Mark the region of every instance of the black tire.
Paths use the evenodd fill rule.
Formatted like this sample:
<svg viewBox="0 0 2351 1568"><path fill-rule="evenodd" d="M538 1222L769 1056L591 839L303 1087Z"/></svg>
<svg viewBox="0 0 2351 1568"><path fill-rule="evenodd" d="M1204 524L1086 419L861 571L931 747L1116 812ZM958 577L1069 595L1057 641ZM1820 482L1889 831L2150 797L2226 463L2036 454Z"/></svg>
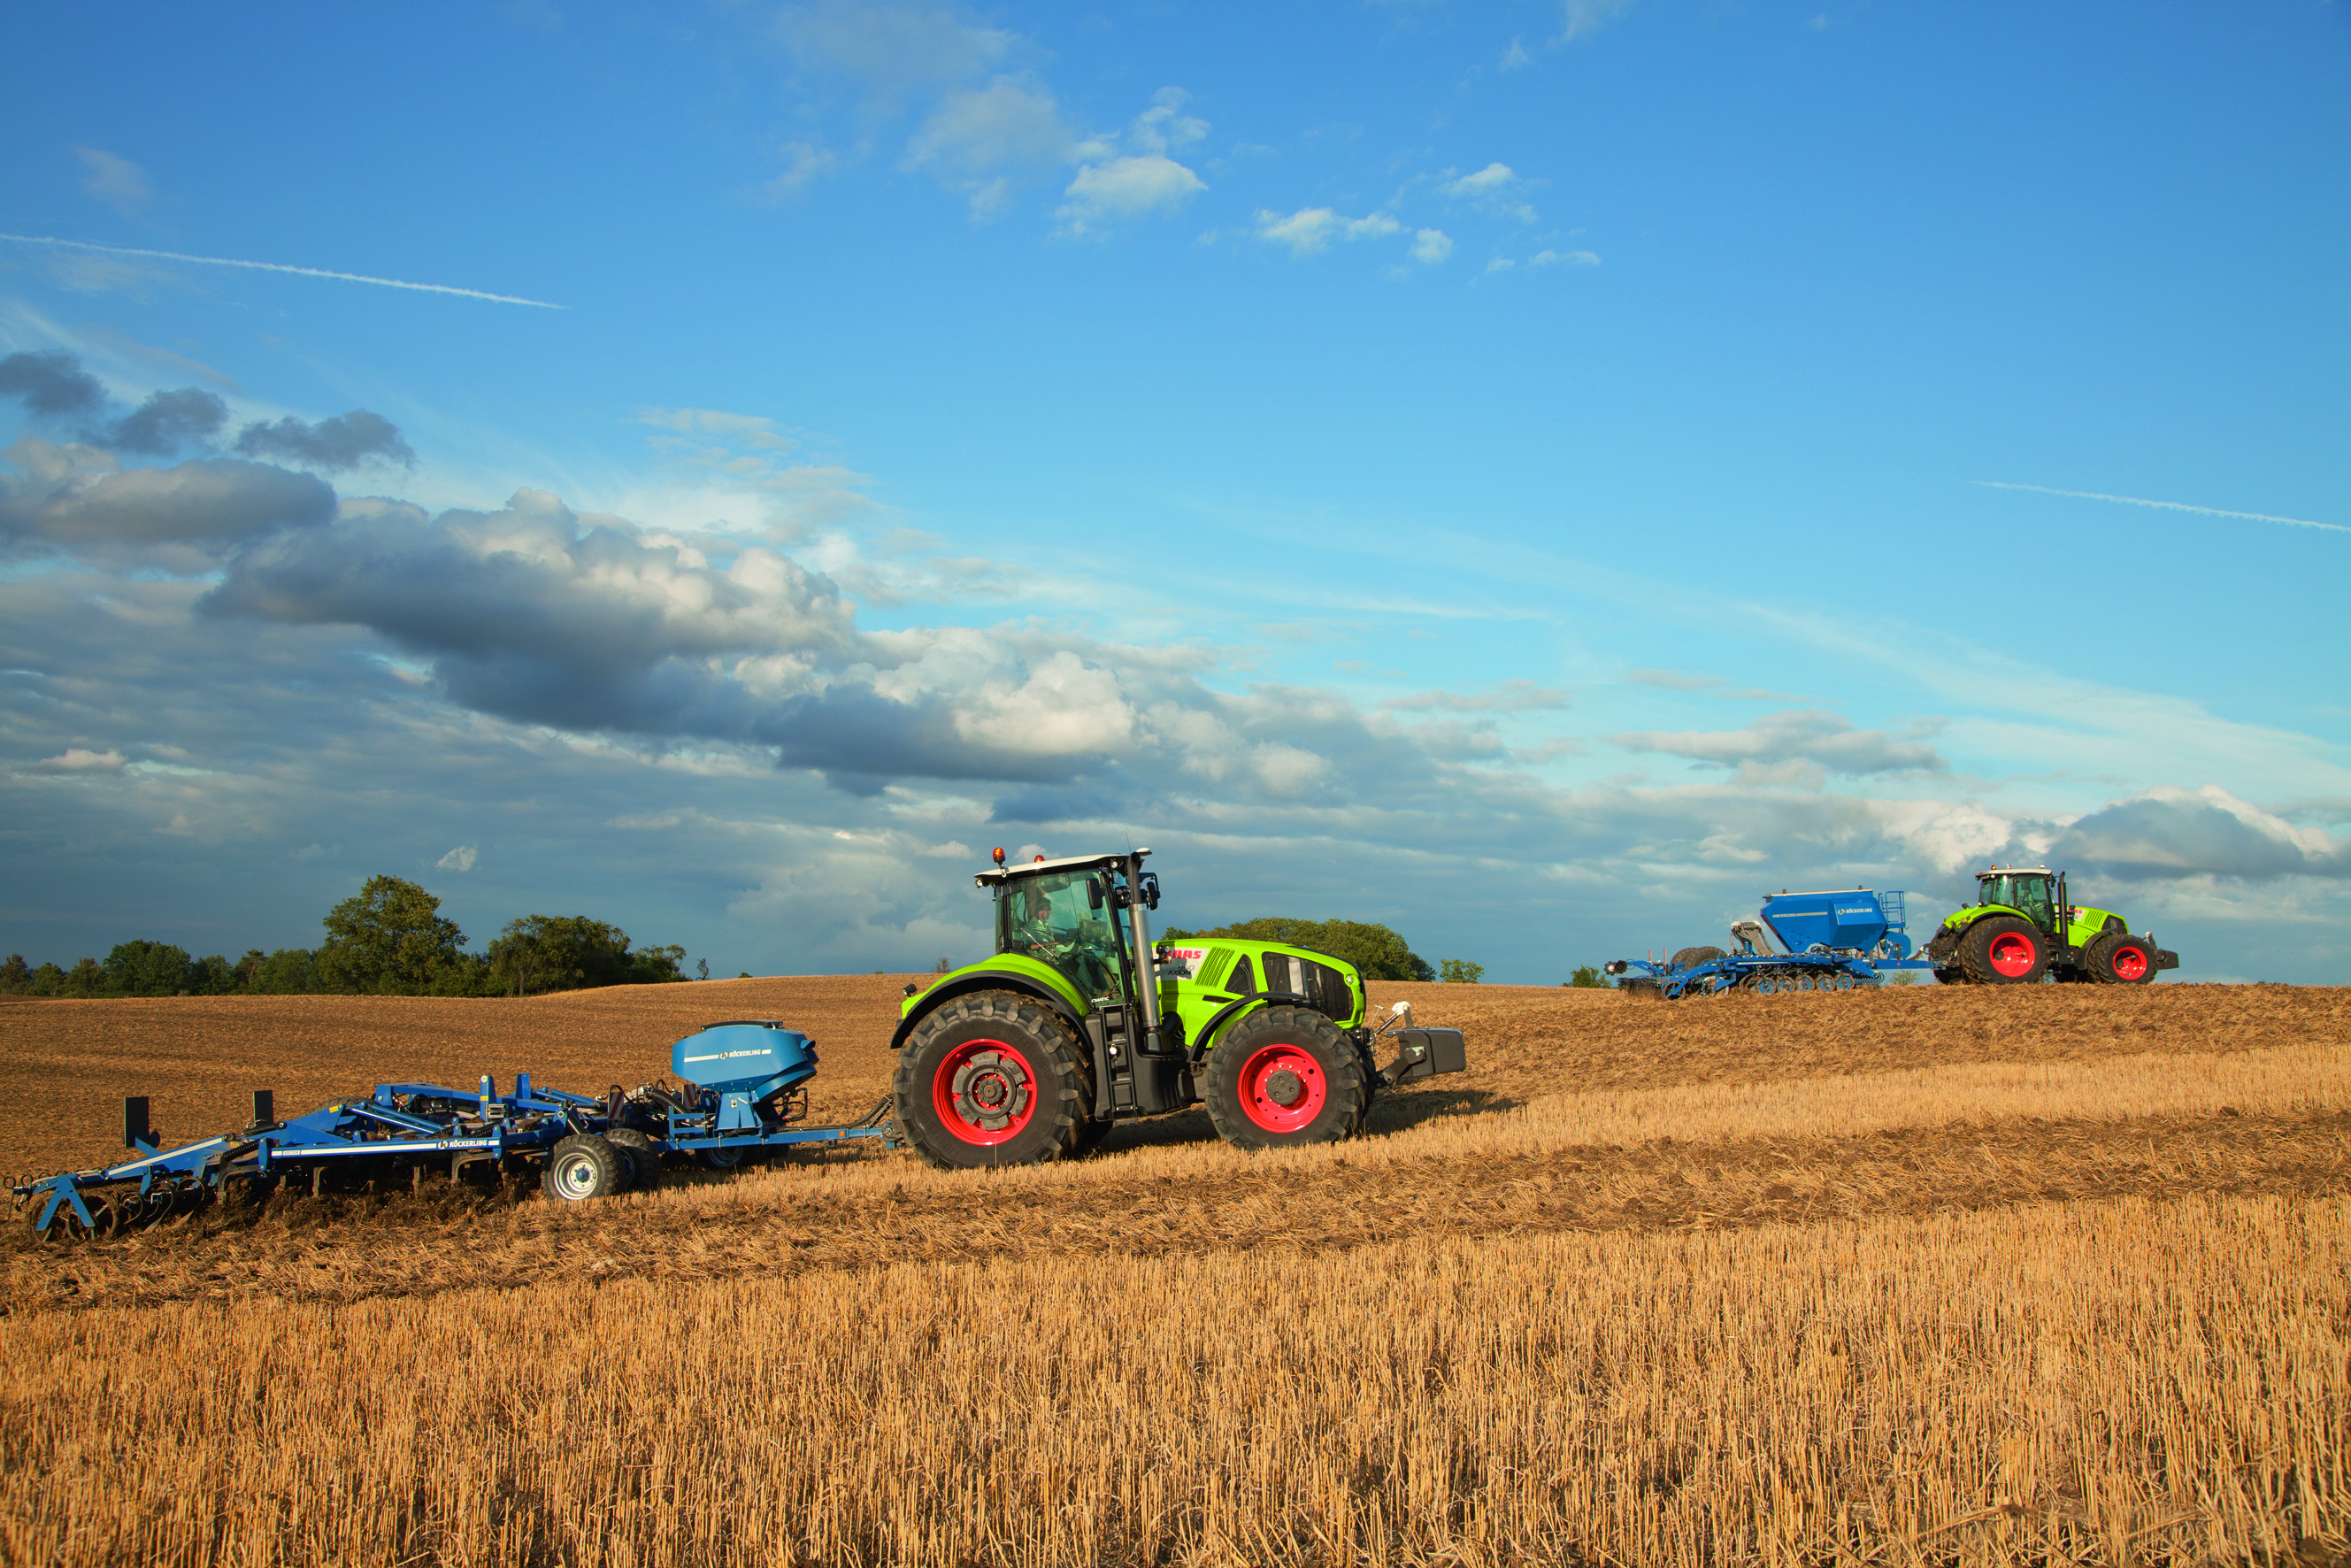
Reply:
<svg viewBox="0 0 2351 1568"><path fill-rule="evenodd" d="M1992 985L2029 984L2043 980L2049 967L2052 949L2045 936L2028 922L2015 916L1996 915L1980 919L1969 927L1959 944L1959 965L1971 983Z"/></svg>
<svg viewBox="0 0 2351 1568"><path fill-rule="evenodd" d="M893 1082L893 1114L908 1142L932 1166L949 1169L992 1168L1045 1163L1075 1153L1089 1108L1085 1102L1088 1081L1076 1035L1063 1019L1035 1000L1012 991L987 990L955 998L921 1020L905 1041Z"/></svg>
<svg viewBox="0 0 2351 1568"><path fill-rule="evenodd" d="M1307 1008L1270 1006L1249 1014L1228 1029L1209 1052L1203 1094L1216 1130L1228 1143L1247 1150L1337 1142L1352 1135L1360 1125L1370 1096L1358 1051L1326 1015Z"/></svg>
<svg viewBox="0 0 2351 1568"><path fill-rule="evenodd" d="M1726 956L1723 950L1710 946L1685 947L1674 954L1670 961L1671 966L1677 968L1686 968L1695 965L1720 958Z"/></svg>
<svg viewBox="0 0 2351 1568"><path fill-rule="evenodd" d="M2110 933L2096 939L2084 956L2090 977L2101 983L2136 985L2152 983L2157 970L2157 950L2151 941L2124 933Z"/></svg>
<svg viewBox="0 0 2351 1568"><path fill-rule="evenodd" d="M663 1176L660 1154L648 1135L636 1128L611 1128L603 1135L622 1155L629 1168L629 1189L634 1191L651 1191L660 1186Z"/></svg>
<svg viewBox="0 0 2351 1568"><path fill-rule="evenodd" d="M590 1134L572 1134L558 1143L549 1156L541 1184L548 1197L558 1201L575 1202L612 1196L625 1190L627 1163L619 1150L604 1137Z"/></svg>

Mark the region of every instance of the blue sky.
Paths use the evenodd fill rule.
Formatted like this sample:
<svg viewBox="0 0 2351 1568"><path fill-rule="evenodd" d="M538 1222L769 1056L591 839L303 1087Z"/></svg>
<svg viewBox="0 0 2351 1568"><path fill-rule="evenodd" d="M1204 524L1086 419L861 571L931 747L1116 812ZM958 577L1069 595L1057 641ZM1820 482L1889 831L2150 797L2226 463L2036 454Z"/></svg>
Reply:
<svg viewBox="0 0 2351 1568"><path fill-rule="evenodd" d="M1949 906L1982 863L2046 857L2183 954L2183 979L2351 979L2351 660L2341 607L2351 569L2351 21L2343 4L1923 7L1593 0L1470 7L1433 3L1216 7L674 6L13 8L0 25L12 82L0 111L0 947L64 962L139 936L208 951L313 944L319 913L376 871L424 882L477 941L522 912L591 913L736 973L917 967L984 951L985 909L967 877L990 849L1154 846L1180 924L1277 914L1376 919L1499 980L1555 983L1575 964L1715 939L1767 889L1873 883Z"/></svg>

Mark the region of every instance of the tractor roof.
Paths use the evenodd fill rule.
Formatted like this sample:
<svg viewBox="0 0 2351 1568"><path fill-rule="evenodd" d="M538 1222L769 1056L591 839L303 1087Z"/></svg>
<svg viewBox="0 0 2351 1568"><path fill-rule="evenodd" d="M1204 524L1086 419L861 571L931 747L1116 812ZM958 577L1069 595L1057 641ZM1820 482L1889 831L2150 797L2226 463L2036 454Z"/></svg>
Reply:
<svg viewBox="0 0 2351 1568"><path fill-rule="evenodd" d="M996 885L1022 877L1067 871L1123 866L1132 859L1137 861L1153 852L1146 848L1125 852L1036 861L1023 864L1008 864L975 873L976 886Z"/></svg>
<svg viewBox="0 0 2351 1568"><path fill-rule="evenodd" d="M2056 873L2047 866L2030 867L2021 866L2002 867L1995 866L1987 871L1976 873L1977 879L1981 880L1996 875L2022 874L2030 875L2033 874L2053 876Z"/></svg>

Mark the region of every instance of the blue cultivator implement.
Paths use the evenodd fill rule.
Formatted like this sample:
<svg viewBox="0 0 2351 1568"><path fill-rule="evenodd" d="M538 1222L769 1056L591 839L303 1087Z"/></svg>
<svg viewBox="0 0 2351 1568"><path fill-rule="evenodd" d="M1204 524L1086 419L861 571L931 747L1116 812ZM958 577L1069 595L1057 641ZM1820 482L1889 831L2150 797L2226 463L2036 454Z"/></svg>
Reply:
<svg viewBox="0 0 2351 1568"><path fill-rule="evenodd" d="M1622 990L1635 996L1669 999L1718 995L1735 990L1754 993L1849 989L1877 986L1886 971L1932 967L1925 958L1913 957L1906 929L1904 893L1859 890L1765 894L1759 921L1739 921L1731 928L1731 950L1708 946L1684 948L1664 962L1616 959L1604 967Z"/></svg>
<svg viewBox="0 0 2351 1568"><path fill-rule="evenodd" d="M124 1141L135 1156L107 1167L53 1175L11 1189L39 1235L92 1238L193 1211L219 1199L258 1203L288 1180L308 1184L310 1193L407 1182L413 1188L444 1169L453 1180L475 1165L504 1177L535 1176L550 1197L573 1202L658 1185L665 1158L729 1168L751 1155L797 1145L872 1139L900 1146L886 1099L857 1124L808 1127L806 1088L819 1063L812 1040L768 1019L710 1025L673 1046L673 1070L682 1085L649 1084L593 1098L535 1086L525 1073L502 1095L488 1074L470 1092L426 1083L379 1083L368 1096L335 1102L291 1121L275 1120L272 1091L254 1092L252 1119L240 1131L164 1151L145 1096L125 1099Z"/></svg>

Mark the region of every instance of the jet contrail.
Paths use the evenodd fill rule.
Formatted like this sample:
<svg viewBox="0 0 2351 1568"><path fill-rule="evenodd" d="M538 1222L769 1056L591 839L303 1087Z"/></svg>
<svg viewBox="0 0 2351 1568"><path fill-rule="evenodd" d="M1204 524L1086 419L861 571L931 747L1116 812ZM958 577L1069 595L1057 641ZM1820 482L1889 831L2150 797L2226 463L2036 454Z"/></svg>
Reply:
<svg viewBox="0 0 2351 1568"><path fill-rule="evenodd" d="M414 282L289 265L188 255L158 250L117 246L45 236L34 236L0 233L0 240L71 248L107 254L155 258L364 283L385 287L554 309L568 308L559 304L455 287Z"/></svg>
<svg viewBox="0 0 2351 1568"><path fill-rule="evenodd" d="M1980 486L2022 491L2074 498L2084 498L2246 520L2260 520L2318 529L2351 533L2351 527L2271 515L2245 513L2180 503L2104 494L2058 489L2032 485L1985 481L1976 481Z"/></svg>

